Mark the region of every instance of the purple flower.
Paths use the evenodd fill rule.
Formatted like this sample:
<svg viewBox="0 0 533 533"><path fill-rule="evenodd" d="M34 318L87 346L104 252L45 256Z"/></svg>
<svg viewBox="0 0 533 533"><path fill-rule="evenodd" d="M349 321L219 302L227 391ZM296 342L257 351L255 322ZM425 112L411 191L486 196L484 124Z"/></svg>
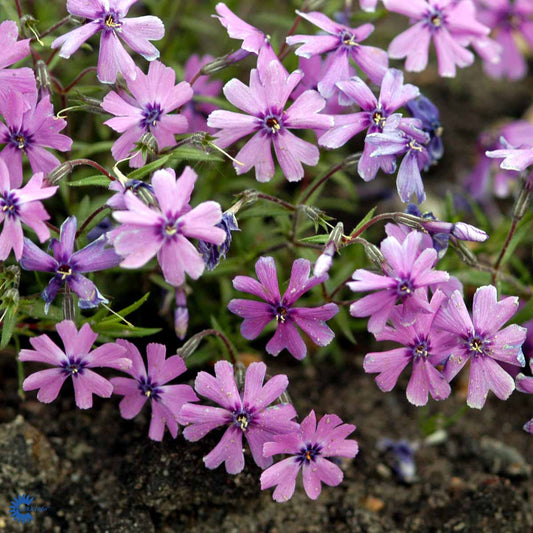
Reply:
<svg viewBox="0 0 533 533"><path fill-rule="evenodd" d="M61 163L59 159L43 148L52 148L62 151L69 151L72 145L72 140L59 132L67 125L66 121L54 116L53 107L48 96L37 102L37 92L27 95L7 90L7 95L3 95L0 99L0 113L3 117L6 124L0 123L0 144L6 144L0 154L9 169L12 187L19 187L23 182L22 161L22 153L27 154L33 173L42 172L47 174Z"/></svg>
<svg viewBox="0 0 533 533"><path fill-rule="evenodd" d="M51 303L55 298L59 289L66 284L79 298L78 304L80 308L85 309L96 307L101 303L105 303L109 301L101 295L94 283L81 274L85 273L103 270L117 266L121 259L112 248L106 248L107 236L101 236L83 249L73 252L76 236L77 218L73 216L66 219L61 227L59 241L53 238L51 245L53 257L40 249L28 239L24 239L24 247L21 262L21 267L26 270L46 272L53 272L54 276L42 294L45 305L45 312L47 312Z"/></svg>
<svg viewBox="0 0 533 533"><path fill-rule="evenodd" d="M413 324L404 324L404 315L398 307L391 312L390 319L393 327L385 326L376 336L377 341L393 341L405 346L382 352L373 352L366 355L364 361L364 370L369 373L379 373L375 380L381 390L387 392L393 389L399 376L410 362L413 366L411 375L406 392L408 401L414 405L419 406L426 405L428 400L428 393L436 400L446 399L450 393L450 387L445 377L435 367L443 363L447 355L445 351L447 336L436 332L432 328L432 324L438 310L447 296L442 292L438 290L431 299L429 313L420 313Z"/></svg>
<svg viewBox="0 0 533 533"><path fill-rule="evenodd" d="M425 96L421 95L409 101L406 105L407 109L412 117L420 120L422 124L422 130L429 134L430 138L427 148L434 162L442 158L444 152L444 148L441 135L443 130L440 121L440 116L438 108Z"/></svg>
<svg viewBox="0 0 533 533"><path fill-rule="evenodd" d="M67 0L67 9L70 14L91 21L54 40L51 46L55 48L61 47L59 55L64 58L69 58L88 39L97 33L101 31L100 48L97 70L98 79L103 83L114 83L119 72L127 79L135 79L137 72L135 64L121 43L119 37L135 52L141 55L149 61L159 58L159 51L148 41L161 39L164 35L165 30L162 22L159 18L152 16L147 16L132 18L126 18L129 8L138 0Z"/></svg>
<svg viewBox="0 0 533 533"><path fill-rule="evenodd" d="M224 230L226 234L226 238L222 244L218 246L214 244L203 241L198 241L198 248L201 253L207 269L211 271L217 266L222 258L225 259L230 247L232 240L231 231L240 231L237 221L233 213L228 211L222 215L222 220L215 226Z"/></svg>
<svg viewBox="0 0 533 533"><path fill-rule="evenodd" d="M186 372L187 368L182 358L176 355L166 359L166 348L163 344L151 343L147 345L147 350L148 371L139 351L133 343L120 339L116 343L125 349L125 356L131 360L131 368L125 371L135 379L119 377L109 379L113 386L113 393L124 396L119 405L121 416L126 419L131 419L138 415L148 398L150 402L152 415L149 432L150 439L158 441L163 439L164 431L166 425L174 439L178 432L177 414L184 403L198 401L197 396L189 385L164 385L173 379Z"/></svg>
<svg viewBox="0 0 533 533"><path fill-rule="evenodd" d="M527 62L519 43L527 43L530 49L533 49L533 4L528 0L478 0L478 19L492 29L492 34L495 40L501 47L502 51L500 62L484 62L485 72L490 76L496 78L506 78L510 80L516 80L524 77L527 72Z"/></svg>
<svg viewBox="0 0 533 533"><path fill-rule="evenodd" d="M372 145L371 157L398 156L404 155L399 167L396 181L398 193L402 201L409 202L412 196L416 194L418 203L423 202L426 197L420 171L428 167L432 161L431 156L428 151L429 135L421 129L421 122L416 119L400 118L398 114L388 118L381 133L373 133L366 136L366 142Z"/></svg>
<svg viewBox="0 0 533 533"><path fill-rule="evenodd" d="M467 398L467 404L473 408L481 409L485 403L489 389L499 398L505 401L515 389L514 380L502 367L501 363L519 367L524 366L525 362L521 347L526 337L526 328L513 324L501 329L506 322L516 313L518 306L518 297L507 297L498 301L496 288L492 286L484 286L476 290L473 302L473 314L471 319L460 292L456 291L452 294L447 305L441 308L434 322L434 326L452 334L450 338L452 344L448 349L448 357L443 373L450 382L470 360L470 374Z"/></svg>
<svg viewBox="0 0 533 533"><path fill-rule="evenodd" d="M380 84L388 66L387 52L375 47L360 45L373 31L375 27L371 24L365 24L357 28L350 28L332 20L320 12L312 12L306 13L295 11L299 16L307 20L327 33L313 36L305 35L295 35L287 37L286 42L290 45L304 43L294 51L298 55L308 58L318 54L329 53L324 69L325 75L318 85L319 92L325 98L330 98L333 94L337 82L347 80L350 76L350 57L375 84Z"/></svg>
<svg viewBox="0 0 533 533"><path fill-rule="evenodd" d="M506 148L499 139L504 138L513 146L528 145L533 147L533 123L522 120L509 123L493 132L485 132L480 135L477 148L479 161L465 183L470 194L477 199L482 198L490 192L491 181L493 194L499 197L508 197L512 191L512 185L518 182L519 172L500 169L499 162L486 156L486 151L493 151Z"/></svg>
<svg viewBox="0 0 533 533"><path fill-rule="evenodd" d="M499 140L505 148L486 152L486 156L493 159L503 159L500 165L501 168L505 170L510 170L523 171L528 167L533 164L533 145L522 145L518 147L511 146L503 137Z"/></svg>
<svg viewBox="0 0 533 533"><path fill-rule="evenodd" d="M516 377L516 389L522 393L533 394L533 376L526 376L525 374L519 373ZM533 418L526 423L523 428L527 432L533 434ZM530 368L533 373L533 356L529 361Z"/></svg>
<svg viewBox="0 0 533 533"><path fill-rule="evenodd" d="M381 133L389 117L396 111L419 94L419 89L413 85L403 83L404 78L402 71L395 69L388 69L383 77L379 99L377 99L364 81L356 77L336 83L338 87L347 98L350 103L355 103L361 107L362 111L355 113L334 116L334 127L319 138L319 144L331 148L337 148L343 145L354 136L364 130L368 130L366 134ZM370 157L375 148L373 144L365 143L363 153L358 165L358 174L366 181L374 179L380 167L385 173L392 173L396 170L395 158L391 154L380 157Z"/></svg>
<svg viewBox="0 0 533 533"><path fill-rule="evenodd" d="M107 94L102 103L102 109L116 116L103 123L123 135L113 144L112 151L113 156L117 161L127 158L133 150L143 134L149 132L156 138L159 150L176 145L175 135L188 131L188 122L186 117L180 114L169 114L174 110L181 107L191 100L193 92L189 83L185 81L175 85L175 73L173 69L165 66L157 60L150 64L147 76L138 67L136 77L127 81L127 86L133 97L122 91L117 92L113 91ZM139 151L130 161L130 167L143 167L147 156Z"/></svg>
<svg viewBox="0 0 533 533"><path fill-rule="evenodd" d="M231 474L237 474L244 469L244 457L242 445L242 436L246 438L256 464L262 468L272 465L272 460L263 454L263 444L279 435L293 431L299 426L292 420L297 414L293 406L289 404L280 404L272 405L286 389L288 384L287 375L275 375L263 385L267 366L261 362L251 363L245 374L244 392L240 392L235 381L233 366L225 361L218 361L215 365L215 377L205 372L199 372L195 382L195 391L221 407L212 407L204 405L186 404L180 410L178 420L182 425L189 424L183 431L184 437L190 441L197 441L217 427L228 426L219 444L203 459L207 468L213 469L225 463L226 471Z"/></svg>
<svg viewBox="0 0 533 533"><path fill-rule="evenodd" d="M438 63L439 75L445 77L454 77L456 73L456 66L461 68L471 65L474 60L474 55L465 47L472 42L486 37L489 33L490 29L476 20L476 10L474 4L471 0L382 0L388 10L408 16L414 25L406 31L397 36L391 43L388 50L389 57L396 59L406 58L405 68L409 71L423 71L427 65L430 41L434 42Z"/></svg>
<svg viewBox="0 0 533 533"><path fill-rule="evenodd" d="M194 99L186 103L181 113L187 118L189 125L188 132L193 133L203 131L216 132L207 126L207 116L218 107L211 103L201 101L197 101ZM194 81L193 86L194 96L205 97L218 97L222 89L222 81L218 80L214 80L210 81L208 75L201 75ZM199 56L194 53L186 62L184 68L184 80L190 82L203 66L213 61L215 58L210 55Z"/></svg>
<svg viewBox="0 0 533 533"><path fill-rule="evenodd" d="M121 225L109 233L109 237L117 253L124 258L120 266L127 268L140 268L156 255L167 282L175 286L181 286L185 280L185 272L194 279L198 279L204 271L204 262L200 254L188 239L193 238L199 239L219 245L226 239L226 231L216 227L222 216L220 205L212 201L204 202L191 209L189 202L198 175L190 167L186 167L182 174L176 181L175 171L169 168L155 172L152 181L154 195L160 207L150 207L130 192L125 192L124 199L127 210L114 212L113 216Z"/></svg>
<svg viewBox="0 0 533 533"><path fill-rule="evenodd" d="M32 69L27 67L12 69L7 68L30 54L30 39L17 40L19 32L16 22L11 20L7 20L0 23L0 41L2 44L0 51L0 92L1 98L6 98L8 90L21 93L34 93L37 91L35 77Z"/></svg>
<svg viewBox="0 0 533 533"><path fill-rule="evenodd" d="M290 129L320 128L324 129L332 126L333 118L318 113L325 107L325 100L315 91L307 91L301 94L286 111L285 108L288 98L304 75L298 70L289 75L278 60L272 60L265 68L253 69L250 74L250 87L246 86L237 79L233 79L224 86L224 93L227 99L246 114L222 110L217 110L211 113L208 119L208 126L221 129L216 135L218 147L224 148L250 133L256 133L237 154L234 166L238 174L242 174L255 167L257 180L261 182L269 181L273 177L275 169L271 151L272 144L284 175L290 181L299 181L304 175L302 163L313 166L317 164L319 159L319 151L317 147L295 136Z"/></svg>
<svg viewBox="0 0 533 533"><path fill-rule="evenodd" d="M60 348L46 335L42 335L29 339L34 350L22 349L19 355L19 360L25 362L29 361L46 363L56 367L36 372L26 378L23 383L23 391L39 390L36 398L43 403L49 403L55 400L64 382L68 377L72 377L76 404L81 409L86 409L92 407L92 394L106 398L110 397L113 391L113 386L109 381L93 371L92 368L107 367L125 371L129 369L132 361L125 356L125 349L115 343L107 343L91 351L93 345L98 335L92 331L91 327L86 322L78 332L75 323L69 320L64 320L56 325L56 329L64 345L64 351Z"/></svg>
<svg viewBox="0 0 533 533"><path fill-rule="evenodd" d="M295 488L296 478L301 468L305 492L308 497L314 500L321 494L321 483L331 486L339 485L343 478L343 472L335 463L327 458L334 457L354 458L358 452L358 444L355 440L345 439L357 428L350 424L343 424L341 419L335 414L327 414L322 417L317 426L314 410L302 421L299 431L277 436L271 442L267 442L264 446L264 454L269 457L279 454L288 454L292 456L275 464L263 472L261 476L261 489L263 490L276 486L273 495L274 501L283 502L289 500L293 495Z"/></svg>
<svg viewBox="0 0 533 533"><path fill-rule="evenodd" d="M44 222L50 218L40 200L53 196L58 187L43 186L43 173L36 173L23 188L11 187L8 169L4 161L0 158L0 224L4 223L0 237L0 261L4 261L9 255L12 249L18 262L21 258L23 251L23 234L22 223L33 229L42 243L50 237L49 229Z"/></svg>
<svg viewBox="0 0 533 533"><path fill-rule="evenodd" d="M282 298L280 294L275 263L273 257L261 257L254 266L259 281L247 276L238 276L234 278L233 285L236 290L249 293L266 301L260 302L254 300L234 299L229 302L227 309L245 319L241 326L241 334L248 340L254 340L273 319L277 322L276 332L266 346L267 353L276 356L285 348L297 359L302 359L306 356L307 348L296 327L301 328L316 345L323 346L328 345L334 337L334 332L324 323L333 317L338 311L337 305L332 303L313 308L293 307L297 300L310 289L326 280L328 275L309 278L311 263L305 259L297 259L293 264L288 287Z"/></svg>
<svg viewBox="0 0 533 533"><path fill-rule="evenodd" d="M448 272L432 270L437 261L437 252L432 248L427 248L421 251L420 246L425 235L416 231L411 231L401 243L394 237L388 237L381 242L380 249L387 263L382 267L384 275L374 273L364 269L359 269L354 272L353 277L354 281L348 283L349 288L355 292L374 290L378 292L366 296L351 304L350 314L355 317L371 316L368 323L368 330L375 334L383 330L397 302L401 303L403 307L404 322L414 321L420 312L435 312L427 302L427 285L448 281L449 277Z"/></svg>

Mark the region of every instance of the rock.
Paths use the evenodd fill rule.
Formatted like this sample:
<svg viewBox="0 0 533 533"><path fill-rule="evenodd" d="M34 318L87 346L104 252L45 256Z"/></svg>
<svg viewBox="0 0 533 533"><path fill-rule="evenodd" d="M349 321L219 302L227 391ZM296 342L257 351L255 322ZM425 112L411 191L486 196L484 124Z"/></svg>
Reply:
<svg viewBox="0 0 533 533"><path fill-rule="evenodd" d="M481 458L491 473L496 474L505 475L511 477L529 477L531 473L531 465L528 464L520 453L516 449L490 437L484 436L480 440L478 453Z"/></svg>

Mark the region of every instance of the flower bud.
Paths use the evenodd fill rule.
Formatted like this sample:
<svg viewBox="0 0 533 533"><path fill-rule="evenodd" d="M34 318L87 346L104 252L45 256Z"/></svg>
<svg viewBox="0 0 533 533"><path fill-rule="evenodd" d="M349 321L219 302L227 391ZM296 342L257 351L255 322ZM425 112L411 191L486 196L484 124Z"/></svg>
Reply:
<svg viewBox="0 0 533 533"><path fill-rule="evenodd" d="M182 341L186 336L187 331L188 327L188 321L189 317L186 300L186 294L184 289L180 287L181 288L176 289L176 305L174 317L174 325L176 336Z"/></svg>
<svg viewBox="0 0 533 533"><path fill-rule="evenodd" d="M488 234L482 230L476 227L462 222L459 222L453 225L453 229L451 230L451 234L458 239L462 240L479 242L483 242L488 239Z"/></svg>
<svg viewBox="0 0 533 533"><path fill-rule="evenodd" d="M50 77L47 66L45 62L41 60L37 60L35 64L35 75L37 83L37 88L41 99L46 96L50 95L51 86L51 82Z"/></svg>
<svg viewBox="0 0 533 533"><path fill-rule="evenodd" d="M216 58L211 62L204 65L200 71L202 75L209 75L217 72L224 69L233 64L239 62L249 56L251 53L247 51L242 49L238 49L238 50L217 58Z"/></svg>
<svg viewBox="0 0 533 533"><path fill-rule="evenodd" d="M47 175L46 178L50 185L57 185L60 181L69 176L72 172L73 168L72 164L68 160L58 166Z"/></svg>

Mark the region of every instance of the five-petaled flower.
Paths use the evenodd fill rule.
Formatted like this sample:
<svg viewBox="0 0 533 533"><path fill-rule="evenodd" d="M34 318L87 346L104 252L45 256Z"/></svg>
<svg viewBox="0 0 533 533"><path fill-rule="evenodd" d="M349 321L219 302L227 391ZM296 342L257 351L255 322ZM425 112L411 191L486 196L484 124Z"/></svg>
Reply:
<svg viewBox="0 0 533 533"><path fill-rule="evenodd" d="M318 88L321 95L328 100L335 92L335 84L340 81L347 80L350 76L350 58L352 58L362 71L376 84L380 84L386 71L388 64L387 52L377 48L360 44L374 31L374 26L368 23L356 28L350 28L332 20L320 12L311 12L307 13L296 11L299 16L307 20L322 30L327 33L313 36L307 35L295 35L287 37L286 42L290 45L304 43L295 50L296 55L308 58L318 54L329 53L324 66L325 75L319 83Z"/></svg>
<svg viewBox="0 0 533 533"><path fill-rule="evenodd" d="M159 150L176 145L175 135L186 132L189 126L187 118L181 114L170 114L170 112L184 105L191 100L193 93L191 86L186 82L181 82L175 86L175 73L173 69L165 66L157 60L150 64L147 76L137 67L137 75L134 80L127 80L127 86L134 98L123 91L116 92L112 91L107 94L102 103L102 108L115 116L104 123L123 135L112 145L112 154L116 161L127 158L143 134L149 132L156 138ZM146 155L139 150L130 160L130 167L141 167L145 163Z"/></svg>
<svg viewBox="0 0 533 533"><path fill-rule="evenodd" d="M525 359L521 348L526 338L527 330L519 325L513 324L501 329L506 322L515 314L518 308L518 297L507 297L498 301L496 288L492 286L479 287L474 295L472 318L470 317L460 291L454 291L446 305L441 307L434 322L434 326L450 333L448 351L444 374L450 382L464 366L470 360L470 375L467 396L467 403L469 407L480 409L484 406L489 390L493 391L498 398L505 400L509 397L515 388L514 380L508 372L502 367L501 363L518 367L525 366Z"/></svg>
<svg viewBox="0 0 533 533"><path fill-rule="evenodd" d="M474 60L474 54L465 47L474 41L486 38L490 32L489 28L476 20L476 9L474 3L470 0L382 0L388 10L408 16L414 25L396 37L390 44L388 51L390 57L396 59L406 58L405 68L409 71L423 71L427 65L430 41L433 40L437 56L439 75L445 77L454 77L456 73L456 66L461 68L471 65Z"/></svg>
<svg viewBox="0 0 533 533"><path fill-rule="evenodd" d="M97 33L101 31L100 48L97 71L98 80L103 83L114 83L119 72L123 74L126 79L134 79L136 75L136 65L121 43L119 37L134 51L149 61L159 58L159 52L150 41L162 39L165 31L162 21L154 16L145 16L133 18L126 18L129 8L138 0L67 0L67 9L70 14L91 21L69 32L53 41L52 48L61 47L59 53L60 57L68 58L79 49L84 42Z"/></svg>
<svg viewBox="0 0 533 533"><path fill-rule="evenodd" d="M122 417L128 419L134 418L140 412L146 401L150 401L152 414L149 432L149 437L154 440L162 441L166 424L173 438L176 438L178 431L177 414L184 403L199 401L191 386L183 384L173 385L165 384L187 371L185 363L181 357L177 355L166 358L166 348L163 344L151 343L146 346L148 367L146 368L142 357L135 345L125 340L119 339L116 343L126 350L125 354L132 362L131 368L125 371L134 378L116 377L109 379L114 386L113 393L124 396L119 405Z"/></svg>
<svg viewBox="0 0 533 533"><path fill-rule="evenodd" d="M11 185L18 188L23 181L22 155L26 153L33 172L42 172L46 175L61 163L55 156L44 148L52 148L62 151L69 151L72 145L72 140L65 135L59 133L67 124L65 120L55 117L49 95L37 102L37 92L27 95L9 90L6 96L0 97L0 114L4 119L6 124L0 123L0 144L6 143L0 155L5 162L10 172Z"/></svg>
<svg viewBox="0 0 533 533"><path fill-rule="evenodd" d="M427 301L427 286L449 280L449 273L432 269L437 261L437 253L435 249L429 247L420 252L421 242L425 234L415 231L411 231L402 243L394 237L389 237L383 240L380 247L386 262L382 267L384 275L378 274L362 269L356 270L353 275L354 281L348 283L349 288L355 292L374 290L378 292L366 296L351 304L350 311L351 315L355 317L371 316L368 323L368 330L374 334L382 331L397 302L402 303L404 318L404 322L414 321L417 312L433 312Z"/></svg>
<svg viewBox="0 0 533 533"><path fill-rule="evenodd" d="M239 391L235 379L233 366L225 361L218 361L215 365L215 377L205 372L199 372L195 382L196 392L222 407L214 407L197 404L184 404L178 415L178 421L183 425L188 424L183 431L184 437L190 441L196 441L202 438L210 431L221 426L228 426L219 444L203 459L206 467L213 469L224 463L229 474L237 474L244 469L244 458L241 438L246 438L255 461L262 469L273 463L270 458L263 455L263 445L277 435L297 430L298 424L291 420L297 415L293 406L289 404L273 404L287 388L288 380L286 375L276 375L263 384L266 373L266 365L261 362L251 363L245 374L244 391Z"/></svg>
<svg viewBox="0 0 533 533"><path fill-rule="evenodd" d="M266 346L267 353L278 355L285 347L296 359L302 359L306 356L307 348L296 327L299 326L318 346L328 345L334 337L334 332L324 323L338 312L337 304L329 303L313 308L294 307L296 301L309 290L327 279L327 275L309 277L312 263L305 259L297 259L293 264L289 284L285 294L281 297L279 289L275 263L273 257L261 257L254 266L259 281L247 276L238 276L234 278L233 285L235 289L246 292L265 300L265 302L259 302L254 300L234 299L229 302L227 309L245 319L241 326L241 334L247 339L251 340L256 338L270 321L275 320L277 323L276 332Z"/></svg>
<svg viewBox="0 0 533 533"><path fill-rule="evenodd" d="M81 409L86 409L92 407L92 394L107 398L111 396L114 387L108 380L91 370L97 367L107 367L124 371L128 370L131 365L131 360L125 356L125 349L115 343L106 343L91 351L93 345L98 336L86 322L78 331L73 321L65 320L56 325L56 329L64 345L64 350L60 348L45 334L29 339L34 350L22 349L19 355L19 360L25 362L29 361L46 363L56 367L36 372L27 377L23 383L23 391L39 390L36 398L43 403L49 403L55 400L65 380L71 376L73 382L76 405Z"/></svg>
<svg viewBox="0 0 533 533"><path fill-rule="evenodd" d="M50 218L40 200L53 196L57 190L56 186L43 186L43 173L38 173L33 176L24 187L20 188L13 187L10 182L9 171L4 161L0 158L0 222L3 226L0 236L0 261L7 259L11 250L15 252L15 258L20 261L23 251L23 234L22 223L33 229L42 243L50 237L49 229L44 222Z"/></svg>
<svg viewBox="0 0 533 533"><path fill-rule="evenodd" d="M154 196L160 207L150 207L129 191L123 195L127 210L114 212L113 216L121 225L109 233L109 237L117 253L124 258L120 266L127 268L140 268L156 255L167 282L175 286L181 286L185 280L185 272L194 279L198 279L204 271L204 262L201 255L188 239L193 238L220 245L226 240L226 232L215 225L221 221L222 215L220 205L212 201L204 202L193 208L188 204L198 175L190 167L186 167L181 176L176 180L175 171L169 168L155 172L152 181Z"/></svg>
<svg viewBox="0 0 533 533"><path fill-rule="evenodd" d="M394 341L405 346L382 352L368 353L364 359L364 368L367 373L380 373L375 379L380 389L387 392L393 389L401 373L411 361L413 368L406 392L409 402L418 406L426 405L428 400L428 393L436 400L446 399L450 393L449 383L436 366L443 363L447 356L445 349L448 335L436 332L431 326L438 310L447 296L441 291L436 291L430 303L431 311L427 313L420 313L413 324L404 324L401 308L395 308L391 314L390 319L393 327L387 326L375 335L378 341Z"/></svg>
<svg viewBox="0 0 533 533"><path fill-rule="evenodd" d="M273 144L277 159L286 178L290 181L300 181L304 175L302 163L313 166L317 164L319 159L319 150L315 145L303 140L291 133L290 129L326 129L334 124L331 116L318 114L325 107L325 101L316 91L308 90L298 96L291 106L285 110L288 99L303 76L302 72L296 71L289 75L278 60L272 60L265 67L251 70L249 88L235 78L225 85L223 90L227 100L247 114L215 109L208 117L208 126L221 129L216 135L216 144L223 149L250 133L255 133L237 154L234 166L238 175L244 173L255 167L257 180L261 182L269 181L274 175L275 170L271 150Z"/></svg>
<svg viewBox="0 0 533 533"><path fill-rule="evenodd" d="M358 452L358 443L354 440L345 438L357 428L353 425L342 423L341 419L335 414L325 414L316 426L316 414L312 410L309 415L303 420L298 431L276 436L271 442L267 442L263 447L264 453L267 457L279 454L289 454L293 457L284 459L265 470L261 476L261 490L276 486L272 498L280 503L289 500L294 492L298 471L302 470L304 489L310 499L317 499L321 491L321 483L331 486L339 485L343 478L343 471L333 462L329 458L341 457L354 458Z"/></svg>
<svg viewBox="0 0 533 533"><path fill-rule="evenodd" d="M25 237L21 266L26 270L46 272L51 272L55 274L42 294L46 312L56 296L59 289L65 285L79 297L78 306L83 309L96 307L101 303L108 303L107 299L102 296L93 282L81 274L85 273L103 270L117 266L121 259L112 248L106 246L108 238L104 234L84 248L74 252L74 245L76 237L77 219L73 216L66 219L61 227L59 240L53 239L51 243L53 257L39 248Z"/></svg>

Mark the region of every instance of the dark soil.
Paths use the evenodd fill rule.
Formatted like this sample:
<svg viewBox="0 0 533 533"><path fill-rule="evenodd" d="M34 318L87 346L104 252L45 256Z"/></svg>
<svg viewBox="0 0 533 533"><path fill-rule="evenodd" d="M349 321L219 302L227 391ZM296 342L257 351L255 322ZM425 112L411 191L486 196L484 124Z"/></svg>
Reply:
<svg viewBox="0 0 533 533"><path fill-rule="evenodd" d="M15 366L5 368L4 406L0 411L0 530L5 531L132 532L172 531L299 532L348 531L381 532L404 531L522 532L533 531L533 488L530 483L532 438L520 428L531 415L528 397L515 393L507 403L491 397L482 411L468 410L437 444L425 444L420 429L421 411L407 403L404 394L405 382L399 384L397 391L384 395L358 364L349 364L344 368L301 366L282 357L270 368L274 373L287 372L298 413L306 414L313 407L318 413L333 412L359 426L354 435L362 449L356 459L342 463L346 478L338 488L325 487L318 501L309 501L300 485L293 499L282 505L272 501L270 491L259 491L259 469L248 460L244 473L231 477L221 468L210 472L203 467L202 457L213 447L220 435L214 434L195 444L166 437L163 443L150 442L147 437L148 419L145 413L133 421L121 420L116 401L97 401L93 409L85 412L75 409L68 386L56 402L46 406L30 399L21 403L16 394ZM412 484L403 483L391 468L390 457L377 449L376 442L381 438L406 439L419 445L416 455L417 478ZM22 527L9 516L9 501L22 492L34 496L34 505L49 507L45 513L34 512L34 523ZM442 404L432 404L427 411L452 415L464 405L463 388L457 387L452 397Z"/></svg>

